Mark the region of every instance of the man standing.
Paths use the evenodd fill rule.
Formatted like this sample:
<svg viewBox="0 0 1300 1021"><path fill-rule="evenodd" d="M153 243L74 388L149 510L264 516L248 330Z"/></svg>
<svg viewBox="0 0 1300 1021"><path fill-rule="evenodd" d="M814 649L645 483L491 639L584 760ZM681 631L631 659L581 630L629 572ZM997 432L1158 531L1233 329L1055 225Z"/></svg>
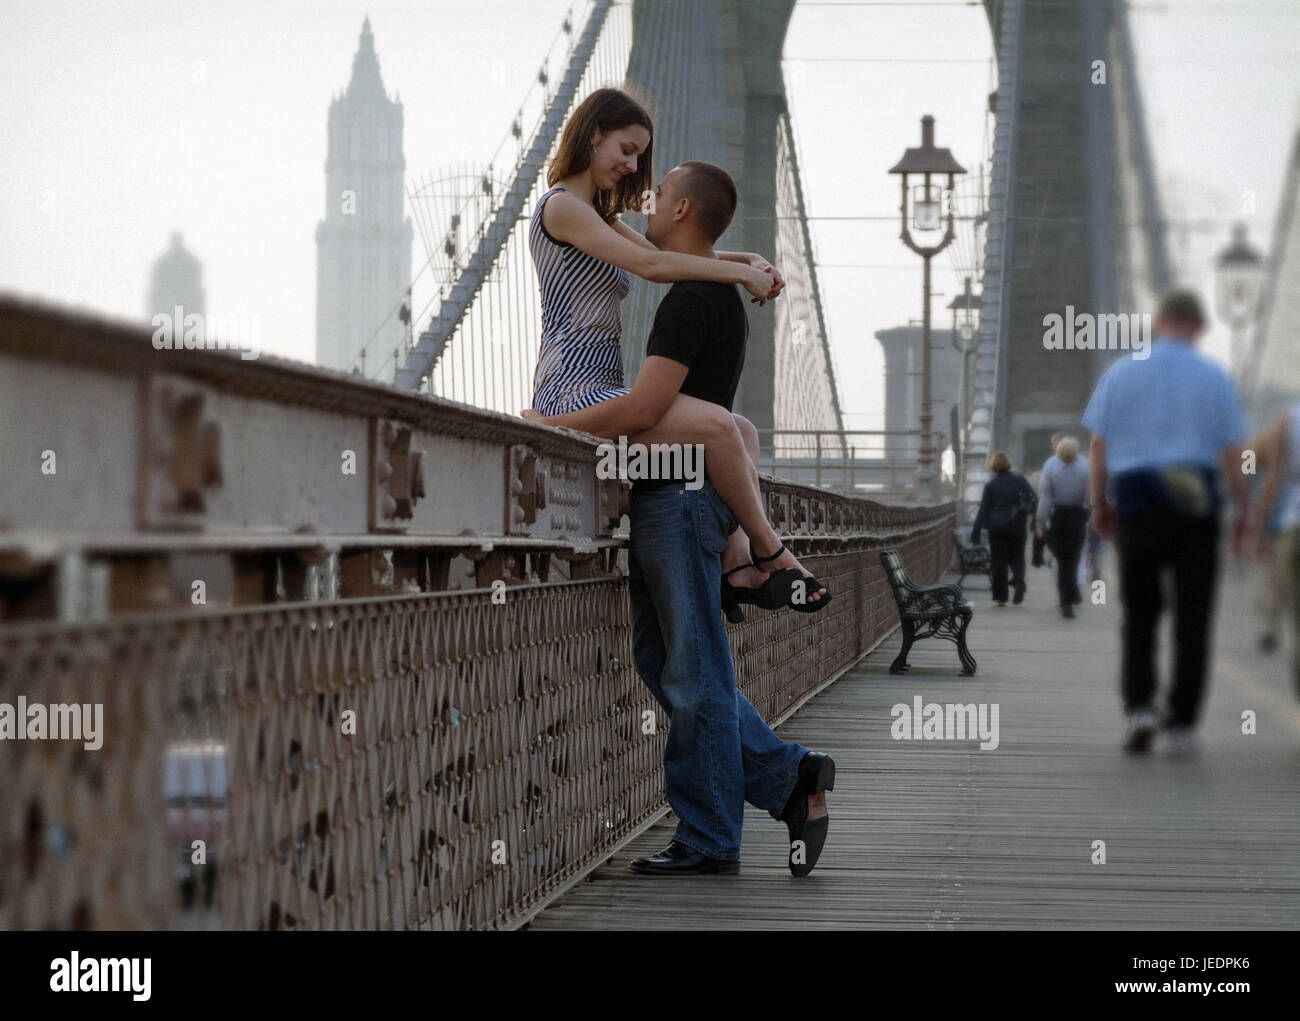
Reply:
<svg viewBox="0 0 1300 1021"><path fill-rule="evenodd" d="M1268 562L1259 568L1270 576L1265 583L1270 590L1269 609L1279 617L1284 607L1289 607L1293 623L1292 680L1296 696L1300 699L1300 400L1278 412L1265 431L1259 461L1267 467L1260 499L1252 524L1253 546L1257 560L1268 556Z"/></svg>
<svg viewBox="0 0 1300 1021"><path fill-rule="evenodd" d="M1196 752L1195 734L1204 688L1218 556L1220 496L1216 475L1220 466L1228 480L1236 507L1232 546L1235 556L1246 526L1247 493L1240 448L1247 432L1238 398L1228 373L1194 348L1206 322L1198 296L1189 291L1174 291L1162 298L1157 311L1152 349L1146 360L1120 359L1101 377L1082 422L1093 433L1089 457L1093 526L1102 538L1117 540L1123 611L1122 693L1130 724L1125 750L1145 754L1160 722L1154 713L1156 634L1162 608L1161 577L1166 568L1172 570L1176 650L1173 682L1164 722L1173 754L1186 755Z"/></svg>
<svg viewBox="0 0 1300 1021"><path fill-rule="evenodd" d="M1087 458L1079 456L1078 440L1067 435L1059 441L1054 455L1045 463L1040 482L1040 497L1037 513L1037 531L1040 536L1045 533L1055 558L1058 575L1058 592L1062 616L1071 620L1074 616L1073 607L1083 602L1078 583L1078 568L1087 529L1087 503L1089 479Z"/></svg>
<svg viewBox="0 0 1300 1021"><path fill-rule="evenodd" d="M1039 508L1041 512L1043 496L1042 481L1053 467L1060 464L1056 451L1058 445L1065 437L1065 433L1057 432L1051 435L1051 453L1040 470L1031 474L1029 480L1039 498ZM1048 525L1041 513L1033 531L1032 554L1031 563L1035 568L1045 566L1044 549L1050 547L1050 539L1046 532Z"/></svg>
<svg viewBox="0 0 1300 1021"><path fill-rule="evenodd" d="M737 687L730 647L720 613L721 556L738 524L709 482L696 488L674 479L637 479L630 495L629 585L635 662L639 675L672 720L664 752L666 798L679 819L673 841L661 853L632 861L631 869L650 876L738 872L744 805L747 801L787 824L790 841L789 869L796 875L806 875L818 861L829 828L824 792L834 788L834 762L830 757L781 740ZM743 300L734 285L691 281L676 283L660 303L647 345L647 357L631 392L574 413L541 419L549 425L572 425L611 439L629 435L643 443L680 392L731 409L742 370L749 324ZM716 258L713 246L732 220L738 199L734 182L724 170L706 162L688 161L668 172L657 190L644 237L659 249Z"/></svg>

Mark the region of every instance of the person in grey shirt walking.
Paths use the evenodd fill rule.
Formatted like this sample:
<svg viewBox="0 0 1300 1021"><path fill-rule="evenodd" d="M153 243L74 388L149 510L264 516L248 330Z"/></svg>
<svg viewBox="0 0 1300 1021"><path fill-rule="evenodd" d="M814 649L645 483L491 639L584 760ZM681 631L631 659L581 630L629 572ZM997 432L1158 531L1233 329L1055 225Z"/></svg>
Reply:
<svg viewBox="0 0 1300 1021"><path fill-rule="evenodd" d="M1087 458L1079 455L1079 443L1074 437L1065 437L1056 445L1055 456L1045 463L1040 481L1040 498L1037 511L1036 534L1041 538L1046 530L1049 545L1056 559L1061 613L1064 618L1074 618L1073 606L1083 602L1078 585L1078 566L1085 539L1089 513L1088 496L1089 480Z"/></svg>

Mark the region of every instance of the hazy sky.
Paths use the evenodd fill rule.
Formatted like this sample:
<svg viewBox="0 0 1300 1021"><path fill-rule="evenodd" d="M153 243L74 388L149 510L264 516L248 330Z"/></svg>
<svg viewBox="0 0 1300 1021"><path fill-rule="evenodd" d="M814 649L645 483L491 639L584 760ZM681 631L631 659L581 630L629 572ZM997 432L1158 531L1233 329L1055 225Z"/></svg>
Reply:
<svg viewBox="0 0 1300 1021"><path fill-rule="evenodd" d="M0 290L125 318L142 318L150 266L176 229L203 263L209 313L259 317L265 350L310 361L314 351L315 227L322 214L328 101L347 84L362 19L369 13L385 86L405 103L407 178L454 163L485 162L500 140L570 4L553 0L478 0L472 3L383 0L221 0L97 2L6 0L0 10L0 183ZM920 316L920 263L897 240L897 182L886 173L907 146L917 144L921 114L937 117L937 140L974 173L983 161L992 39L978 5L920 3L799 3L787 35L785 64L811 214L862 220L813 220L826 311L851 427L882 426L881 357L873 332ZM1192 225L1175 239L1175 257L1209 294L1208 263L1241 210L1243 191L1257 194L1251 233L1260 244L1270 238L1284 164L1300 109L1300 0L1168 0L1138 5L1133 21L1149 127L1167 205ZM953 259L969 261L967 246L957 246L936 264L936 322L961 281ZM506 73L495 83L487 68L502 56ZM1222 330L1208 344L1226 351ZM417 235L414 264L426 257Z"/></svg>

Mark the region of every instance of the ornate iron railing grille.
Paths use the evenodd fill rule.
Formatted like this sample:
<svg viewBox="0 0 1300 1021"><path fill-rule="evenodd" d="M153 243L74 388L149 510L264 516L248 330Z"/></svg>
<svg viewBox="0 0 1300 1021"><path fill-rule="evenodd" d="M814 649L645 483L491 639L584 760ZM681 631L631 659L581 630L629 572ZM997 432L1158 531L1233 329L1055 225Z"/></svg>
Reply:
<svg viewBox="0 0 1300 1021"><path fill-rule="evenodd" d="M0 742L0 771L5 776L0 847L0 928L467 929L516 925L663 811L662 742L668 721L633 671L624 578L520 587L502 605L486 590L138 617L79 627L43 622L0 626L0 686L6 702L105 704L104 743L98 752L67 741ZM868 510L888 524L805 561L836 592L836 603L818 615L760 614L730 629L740 687L768 720L780 719L799 699L856 661L898 622L876 551L894 545L917 580L934 581L950 559L952 508ZM207 864L191 865L194 839L206 841Z"/></svg>

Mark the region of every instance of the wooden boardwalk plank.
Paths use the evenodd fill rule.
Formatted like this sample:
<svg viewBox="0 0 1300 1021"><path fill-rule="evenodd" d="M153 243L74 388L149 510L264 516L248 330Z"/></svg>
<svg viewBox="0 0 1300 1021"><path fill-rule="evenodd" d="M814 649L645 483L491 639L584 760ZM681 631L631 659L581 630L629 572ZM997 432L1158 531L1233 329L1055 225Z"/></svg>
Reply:
<svg viewBox="0 0 1300 1021"><path fill-rule="evenodd" d="M891 677L887 668L900 643L897 635L799 712L779 733L837 758L837 788L829 797L832 831L815 873L797 880L785 868L785 827L748 805L740 876L664 879L636 876L625 869L629 858L659 850L671 837L673 818L642 835L532 922L531 929L852 928L1294 928L1300 925L1300 716L1281 653L1266 658L1254 650L1255 627L1242 581L1231 568L1220 595L1214 666L1201 729L1200 759L1131 758L1119 752L1124 726L1118 699L1118 605L1084 606L1074 623L1059 618L1046 569L1032 572L1025 606L994 610L985 587L968 590L976 611L970 642L981 668L974 678L960 678L953 646L928 640L914 647L910 674ZM975 742L892 740L891 707L919 696L927 702L998 703L1000 746L983 752ZM1242 734L1241 713L1256 711L1258 735ZM1091 864L1094 840L1105 840L1107 864Z"/></svg>

